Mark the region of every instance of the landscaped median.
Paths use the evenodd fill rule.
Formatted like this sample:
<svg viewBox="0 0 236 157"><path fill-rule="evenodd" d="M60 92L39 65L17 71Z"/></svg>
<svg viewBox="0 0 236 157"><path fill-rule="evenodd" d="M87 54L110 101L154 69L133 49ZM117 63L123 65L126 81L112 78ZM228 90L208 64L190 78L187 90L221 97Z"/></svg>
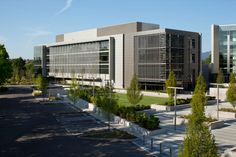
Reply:
<svg viewBox="0 0 236 157"><path fill-rule="evenodd" d="M219 112L220 116L225 118L232 119L236 118L236 109L230 108L222 108L218 110L220 111Z"/></svg>
<svg viewBox="0 0 236 157"><path fill-rule="evenodd" d="M110 120L112 123L119 124L120 126L131 134L132 134L138 137L142 137L144 135L152 135L160 133L166 131L163 129L159 128L159 122L160 124L159 118L153 116L149 116L144 113L138 113L134 108L126 110L125 108L121 108L118 115L112 114L110 116ZM91 103L88 103L88 109L84 109L87 111L89 111L93 113L93 115L102 120L106 119L107 121L107 113L100 107ZM136 108L139 108L140 110L140 106ZM123 116L125 117L120 117Z"/></svg>
<svg viewBox="0 0 236 157"><path fill-rule="evenodd" d="M181 110L186 108L190 108L191 107L190 102L191 104L191 98L186 98L188 99L177 99L176 104L176 108L174 105L174 100L170 100L163 103L157 104L151 104L151 109L153 109L157 111L174 111L175 109L177 110ZM216 103L215 97L211 97L207 96L207 100L206 105L211 105Z"/></svg>
<svg viewBox="0 0 236 157"><path fill-rule="evenodd" d="M211 117L205 117L205 120L204 120L208 125L211 130L213 129L217 129L223 127L224 125L224 121L218 121L218 120ZM188 123L190 116L191 115L179 115L181 116L177 116L176 119L176 124L179 125L184 125ZM173 120L174 122L174 117Z"/></svg>

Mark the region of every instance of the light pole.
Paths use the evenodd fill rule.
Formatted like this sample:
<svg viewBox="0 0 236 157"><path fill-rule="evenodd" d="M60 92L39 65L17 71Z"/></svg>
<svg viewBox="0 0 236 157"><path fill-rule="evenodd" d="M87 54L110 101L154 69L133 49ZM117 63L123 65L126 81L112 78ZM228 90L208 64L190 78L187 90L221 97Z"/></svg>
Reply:
<svg viewBox="0 0 236 157"><path fill-rule="evenodd" d="M183 87L167 87L170 89L174 89L174 109L175 113L174 120L174 125L176 131L176 105L177 95L176 90L179 89L183 89Z"/></svg>
<svg viewBox="0 0 236 157"><path fill-rule="evenodd" d="M219 121L219 86L223 84L221 83L211 83L211 85L216 85L217 87L217 118Z"/></svg>

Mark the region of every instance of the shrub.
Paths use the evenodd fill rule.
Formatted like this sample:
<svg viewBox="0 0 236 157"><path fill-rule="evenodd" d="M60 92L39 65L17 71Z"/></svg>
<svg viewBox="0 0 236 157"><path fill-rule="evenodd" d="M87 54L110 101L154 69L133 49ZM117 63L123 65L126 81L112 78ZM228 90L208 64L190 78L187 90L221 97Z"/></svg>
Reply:
<svg viewBox="0 0 236 157"><path fill-rule="evenodd" d="M236 109L228 108L223 108L219 109L219 111L229 112L233 112L236 113Z"/></svg>
<svg viewBox="0 0 236 157"><path fill-rule="evenodd" d="M206 96L206 99L209 100L215 100L217 98L214 96Z"/></svg>
<svg viewBox="0 0 236 157"><path fill-rule="evenodd" d="M208 117L204 116L204 121L209 123L212 122L217 121L217 119L210 117ZM191 114L187 114L189 115L182 115L180 116L181 118L190 119Z"/></svg>
<svg viewBox="0 0 236 157"><path fill-rule="evenodd" d="M35 90L32 92L32 96L41 96L42 95L42 91L38 90Z"/></svg>
<svg viewBox="0 0 236 157"><path fill-rule="evenodd" d="M176 105L189 104L191 102L191 98L186 98L188 99L177 99L176 101ZM163 105L170 106L174 106L174 101L175 100L171 99L170 100L164 103Z"/></svg>

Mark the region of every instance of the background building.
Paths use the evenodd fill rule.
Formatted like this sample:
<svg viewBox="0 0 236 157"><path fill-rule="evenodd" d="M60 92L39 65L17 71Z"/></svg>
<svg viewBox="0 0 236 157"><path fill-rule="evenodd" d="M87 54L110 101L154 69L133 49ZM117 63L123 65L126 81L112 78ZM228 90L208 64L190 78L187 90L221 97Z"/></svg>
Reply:
<svg viewBox="0 0 236 157"><path fill-rule="evenodd" d="M236 25L212 25L211 32L212 30L212 51L211 56L212 54L212 61L211 59L212 65L212 70L211 68L212 73L218 73L220 68L221 69L222 69L225 75L228 76L229 73L232 72L236 73Z"/></svg>
<svg viewBox="0 0 236 157"><path fill-rule="evenodd" d="M192 89L200 69L200 64L201 38L200 33L169 29L160 29L159 25L139 22L118 25L70 33L61 34L56 36L56 43L39 46L35 46L35 68L39 68L39 64L43 70L43 75L60 79L62 78L69 79L74 75L85 84L91 85L94 81L96 85L104 85L105 82L113 79L115 88L127 88L134 74L138 75L141 86L145 89L163 89L166 80L171 68L175 72L178 82L178 84L188 90Z"/></svg>

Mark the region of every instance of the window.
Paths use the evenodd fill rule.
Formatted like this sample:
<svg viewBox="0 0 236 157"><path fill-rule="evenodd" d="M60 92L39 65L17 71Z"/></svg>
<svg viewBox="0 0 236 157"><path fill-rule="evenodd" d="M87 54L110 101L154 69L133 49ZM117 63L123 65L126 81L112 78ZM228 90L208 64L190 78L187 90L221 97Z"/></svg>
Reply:
<svg viewBox="0 0 236 157"><path fill-rule="evenodd" d="M192 63L195 63L195 54L192 54Z"/></svg>
<svg viewBox="0 0 236 157"><path fill-rule="evenodd" d="M196 45L195 44L195 39L192 39L191 42L191 48L195 49Z"/></svg>

